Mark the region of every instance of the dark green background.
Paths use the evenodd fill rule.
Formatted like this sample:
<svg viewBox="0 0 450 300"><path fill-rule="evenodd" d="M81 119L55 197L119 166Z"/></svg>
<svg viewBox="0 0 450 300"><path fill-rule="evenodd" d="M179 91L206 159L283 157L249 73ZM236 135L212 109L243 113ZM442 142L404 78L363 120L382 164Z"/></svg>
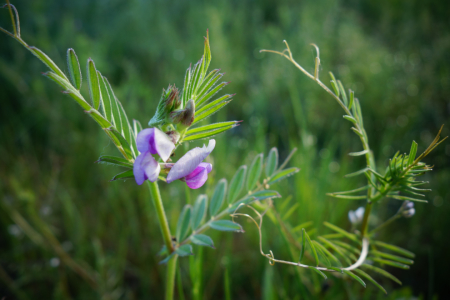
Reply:
<svg viewBox="0 0 450 300"><path fill-rule="evenodd" d="M230 178L241 164L248 164L255 154L278 146L282 160L293 147L300 148L290 165L300 167L302 172L276 187L285 198L291 194L298 207L287 221L291 226L313 220L319 232L325 232L321 222L328 221L350 229L346 212L363 204L326 197L324 193L358 187L364 179L343 179L344 175L364 166L362 158L349 157L346 153L362 149L334 100L286 60L276 55L259 53L260 49L284 50L283 39L288 41L296 59L309 71L313 70L315 53L309 43L318 44L321 52L321 80L328 83L328 72L332 71L360 99L367 131L380 170L396 151L407 152L413 139L419 143L419 151L423 151L444 122L444 136L449 134L450 89L450 1L408 1L351 1L118 1L42 1L13 1L20 13L23 39L45 51L65 71L65 50L75 48L83 68L88 57L94 59L97 68L108 78L130 117L146 124L154 112L163 87L172 82L181 88L186 68L201 57L205 32L209 28L212 52L212 67L225 71L224 81L232 81L223 92L237 94L229 105L214 116L213 120L244 120L241 126L217 137L217 146L213 153L214 171L205 187L190 194L211 193L217 180L223 177ZM143 202L150 201L148 192L131 181L110 183L109 179L119 171L115 167L93 164L100 154L116 154L114 147L93 121L55 85L39 74L46 68L14 39L0 34L0 189L2 205L14 208L39 231L36 222L41 220L48 224L70 255L89 264L94 270L101 267L93 244L101 242L106 283L96 292L65 267L52 267L49 262L56 254L34 243L16 228L5 208L0 211L0 296L16 297L8 286L4 272L29 299L161 299L164 267L157 264L162 241L154 212L144 213ZM433 191L427 195L428 204L416 204L416 215L410 219L402 219L381 235L381 239L416 252L416 262L409 271L388 269L405 284L401 287L377 277L389 291L388 299L412 296L445 299L448 292L448 236L450 205L450 143L444 142L425 160L436 169L425 177ZM232 299L299 299L300 287L314 275L302 270L305 282L300 283L293 267L278 265L271 267L259 253L256 230L245 222L246 234L213 233L217 250L204 249L202 271L204 299L225 299L224 274L228 271ZM324 299L386 299L373 286L363 289L355 283L330 278L325 284L306 289L309 297ZM161 186L172 229L185 200L183 183ZM286 242L275 224L265 221L265 249L272 249L277 256L289 259ZM384 199L374 210L381 220L393 214L401 203ZM180 259L185 296L190 299L189 259ZM7 9L0 10L0 26L11 29Z"/></svg>

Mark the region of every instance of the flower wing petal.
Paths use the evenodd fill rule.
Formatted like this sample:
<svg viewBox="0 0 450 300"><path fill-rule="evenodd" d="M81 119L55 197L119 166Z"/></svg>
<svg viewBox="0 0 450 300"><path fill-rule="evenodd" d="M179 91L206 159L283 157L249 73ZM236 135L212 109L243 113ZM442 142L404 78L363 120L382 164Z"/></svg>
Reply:
<svg viewBox="0 0 450 300"><path fill-rule="evenodd" d="M153 157L149 151L142 153L136 158L133 167L133 172L137 184L140 185L147 179L152 182L156 181L159 175L160 171L160 166Z"/></svg>
<svg viewBox="0 0 450 300"><path fill-rule="evenodd" d="M197 147L190 150L182 157L175 164L171 169L167 177L167 183L173 182L173 181L187 176L193 172L196 168L213 150L215 146L215 140L213 139L209 141L208 147L204 146L201 148Z"/></svg>
<svg viewBox="0 0 450 300"><path fill-rule="evenodd" d="M152 146L154 147L155 153L151 153L153 154L157 153L165 163L169 158L172 152L175 148L175 145L165 133L160 130L156 128L154 128L154 142Z"/></svg>

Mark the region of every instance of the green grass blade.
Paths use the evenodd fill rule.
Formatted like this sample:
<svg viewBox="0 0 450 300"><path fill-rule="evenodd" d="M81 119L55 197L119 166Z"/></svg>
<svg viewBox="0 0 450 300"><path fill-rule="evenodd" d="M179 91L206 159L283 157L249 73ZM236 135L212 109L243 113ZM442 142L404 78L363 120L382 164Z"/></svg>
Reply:
<svg viewBox="0 0 450 300"><path fill-rule="evenodd" d="M402 285L402 282L397 278L385 270L378 267L366 264L363 264L362 267L363 267L377 273L386 277L387 278L392 280L400 285Z"/></svg>
<svg viewBox="0 0 450 300"><path fill-rule="evenodd" d="M322 272L316 268L312 266L308 266L308 268L314 271L318 274L325 279L327 279L327 276Z"/></svg>

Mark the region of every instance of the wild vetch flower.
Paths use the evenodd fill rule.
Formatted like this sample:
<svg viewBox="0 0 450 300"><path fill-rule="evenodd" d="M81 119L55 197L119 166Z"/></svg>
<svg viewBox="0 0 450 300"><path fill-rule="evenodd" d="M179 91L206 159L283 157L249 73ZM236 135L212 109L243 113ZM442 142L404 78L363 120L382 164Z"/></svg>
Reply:
<svg viewBox="0 0 450 300"><path fill-rule="evenodd" d="M196 189L202 186L205 182L207 178L207 174L212 170L212 165L207 163L201 163L213 150L216 142L213 138L209 143L207 147L205 145L201 148L197 147L192 149L189 151L175 163L169 172L167 178L167 183L170 183L178 179L183 179L187 184L191 188Z"/></svg>
<svg viewBox="0 0 450 300"><path fill-rule="evenodd" d="M136 159L133 167L133 171L137 185L141 185L147 179L152 182L156 181L160 172L160 165L151 154L158 154L164 162L167 161L175 147L174 143L169 138L165 133L156 128L148 128L139 132L136 140L137 148L141 154Z"/></svg>
<svg viewBox="0 0 450 300"><path fill-rule="evenodd" d="M351 211L351 209L348 213L348 217L351 223L355 225L361 223L364 215L365 209L364 207L360 207L354 211Z"/></svg>
<svg viewBox="0 0 450 300"><path fill-rule="evenodd" d="M211 171L213 166L209 163L202 162L188 175L184 179L189 188L193 189L197 189L201 187L206 181L208 177L208 175Z"/></svg>

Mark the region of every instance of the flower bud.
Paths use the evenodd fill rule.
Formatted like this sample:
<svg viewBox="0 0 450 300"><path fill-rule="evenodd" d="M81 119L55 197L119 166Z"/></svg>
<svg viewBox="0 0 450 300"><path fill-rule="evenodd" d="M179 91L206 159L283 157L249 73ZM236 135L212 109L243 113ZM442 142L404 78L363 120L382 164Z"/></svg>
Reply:
<svg viewBox="0 0 450 300"><path fill-rule="evenodd" d="M410 208L408 209L403 211L402 213L403 217L408 218L412 217L415 213L415 209L414 208Z"/></svg>
<svg viewBox="0 0 450 300"><path fill-rule="evenodd" d="M149 122L149 127L155 127L160 125L164 125L169 114L173 111L179 108L181 104L181 100L179 96L179 91L175 85L169 85L166 91L164 88L158 105L155 114Z"/></svg>
<svg viewBox="0 0 450 300"><path fill-rule="evenodd" d="M180 104L181 106L181 101L179 97L179 91L174 84L172 87L170 84L167 89L168 90L163 90L162 100L160 101L164 101L164 108L165 112L169 113L174 110L179 108Z"/></svg>
<svg viewBox="0 0 450 300"><path fill-rule="evenodd" d="M170 123L175 124L179 124L185 127L188 127L193 123L195 114L195 103L191 98L187 103L184 109L175 110L170 113L169 118Z"/></svg>

